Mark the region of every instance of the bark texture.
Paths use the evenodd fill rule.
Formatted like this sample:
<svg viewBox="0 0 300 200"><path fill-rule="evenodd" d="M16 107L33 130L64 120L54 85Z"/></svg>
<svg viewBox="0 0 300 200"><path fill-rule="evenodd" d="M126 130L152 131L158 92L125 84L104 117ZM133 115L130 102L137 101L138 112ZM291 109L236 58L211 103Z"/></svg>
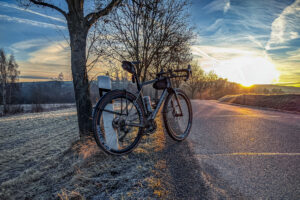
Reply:
<svg viewBox="0 0 300 200"><path fill-rule="evenodd" d="M71 55L71 65L73 81L76 103L78 120L78 124L80 133L80 136L89 135L92 133L92 122L91 118L92 108L92 104L90 98L89 84L87 71L86 66L86 46L87 28L83 26L79 27L69 22L70 37Z"/></svg>

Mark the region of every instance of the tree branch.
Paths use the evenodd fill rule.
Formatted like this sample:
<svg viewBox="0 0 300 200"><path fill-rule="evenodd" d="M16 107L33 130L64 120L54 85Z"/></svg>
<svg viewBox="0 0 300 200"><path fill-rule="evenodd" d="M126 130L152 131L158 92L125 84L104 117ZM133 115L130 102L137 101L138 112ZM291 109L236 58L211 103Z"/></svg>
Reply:
<svg viewBox="0 0 300 200"><path fill-rule="evenodd" d="M35 0L28 0L34 4L43 6L51 8L56 10L65 16L66 20L67 18L67 13L58 7L54 5L41 1Z"/></svg>
<svg viewBox="0 0 300 200"><path fill-rule="evenodd" d="M108 14L112 9L120 4L123 0L112 0L105 8L97 12L95 12L88 14L85 18L87 22L89 25L90 26L94 24L99 18Z"/></svg>

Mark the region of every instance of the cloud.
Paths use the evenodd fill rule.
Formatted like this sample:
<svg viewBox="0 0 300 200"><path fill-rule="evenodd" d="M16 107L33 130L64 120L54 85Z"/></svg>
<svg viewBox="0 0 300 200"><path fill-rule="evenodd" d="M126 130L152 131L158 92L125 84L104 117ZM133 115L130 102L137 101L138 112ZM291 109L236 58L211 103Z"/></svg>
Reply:
<svg viewBox="0 0 300 200"><path fill-rule="evenodd" d="M70 49L68 43L64 41L58 41L44 47L36 51L29 53L29 59L24 61L18 62L19 63L22 76L48 77L56 77L61 72L63 72L66 78L66 79L70 79L71 70L70 65ZM22 44L18 43L22 48L26 48L32 44L34 44L38 41L26 41ZM28 43L28 45L25 44Z"/></svg>
<svg viewBox="0 0 300 200"><path fill-rule="evenodd" d="M0 2L0 6L2 6L15 9L30 13L37 15L53 20L61 22L66 23L66 20L64 18L60 18L54 17L40 13L32 10L23 8L18 6L14 4L4 3L6 2Z"/></svg>
<svg viewBox="0 0 300 200"><path fill-rule="evenodd" d="M35 63L42 63L51 66L57 65L58 66L69 64L70 60L70 49L68 43L64 41L58 41L60 42L55 42L50 45L35 52L33 52L29 54L30 58L29 57L28 62Z"/></svg>
<svg viewBox="0 0 300 200"><path fill-rule="evenodd" d="M201 67L203 67L204 70L213 68L215 66L220 63L220 61L212 56L208 55L209 54L204 51L206 50L202 50L201 46L197 46L195 45L191 47L192 52L193 56L195 56L199 63Z"/></svg>
<svg viewBox="0 0 300 200"><path fill-rule="evenodd" d="M229 47L207 46L194 45L192 48L192 52L201 67L207 72L212 70L220 76L226 78L230 81L241 83L245 85L258 84L266 84L271 83L278 80L279 74L274 65L271 59L260 51L256 50L238 47Z"/></svg>
<svg viewBox="0 0 300 200"><path fill-rule="evenodd" d="M230 0L216 0L214 1L213 1L204 7L203 10L204 10L208 13L210 13L218 11L223 11L223 13L226 13L230 8Z"/></svg>
<svg viewBox="0 0 300 200"><path fill-rule="evenodd" d="M14 17L9 16L5 15L0 15L0 20L4 20L13 22L29 24L29 25L45 28L59 29L58 28L62 29L66 29L66 27L58 25L47 23L35 21L27 19L25 19Z"/></svg>
<svg viewBox="0 0 300 200"><path fill-rule="evenodd" d="M264 48L263 44L252 35L247 35L247 38L259 47L262 48Z"/></svg>
<svg viewBox="0 0 300 200"><path fill-rule="evenodd" d="M259 51L255 51L249 48L250 49L239 47L229 47L209 46L205 46L196 45L192 46L192 53L195 55L201 56L203 58L209 59L214 61L215 62L219 62L223 60L226 60L231 59L235 57L248 56L257 56L261 55L261 52Z"/></svg>
<svg viewBox="0 0 300 200"><path fill-rule="evenodd" d="M300 67L300 48L299 48L296 50L287 52L287 56L288 54L287 59L289 61L294 61L299 63L298 67ZM300 71L300 68L299 69Z"/></svg>
<svg viewBox="0 0 300 200"><path fill-rule="evenodd" d="M299 24L300 18L300 0L296 0L294 3L284 9L282 13L273 21L272 26L272 30L271 34L270 39L267 44L266 47L267 50L272 49L272 48L285 43L291 40L299 38L300 28Z"/></svg>
<svg viewBox="0 0 300 200"><path fill-rule="evenodd" d="M14 44L9 48L16 49L20 52L25 52L29 48L31 52L27 54L27 59L22 61L18 60L18 62L22 76L21 81L36 81L48 79L52 77L57 77L60 72L64 73L65 80L71 80L71 56L70 47L68 43L64 40L59 41L50 43L44 40L41 39L31 40L20 42ZM105 68L106 64L105 63L97 63L93 71L89 72L89 76L92 77L100 72L106 71L110 69ZM36 77L45 77L45 79L41 78L31 78L31 76ZM37 46L37 50L32 50L30 49Z"/></svg>
<svg viewBox="0 0 300 200"><path fill-rule="evenodd" d="M210 27L205 28L205 31L212 32L218 30L221 26L222 28L223 22L224 24L224 19L220 18L218 19L216 19L214 23L209 26Z"/></svg>
<svg viewBox="0 0 300 200"><path fill-rule="evenodd" d="M230 1L228 0L227 2L225 1L226 2L223 10L225 14L230 8Z"/></svg>
<svg viewBox="0 0 300 200"><path fill-rule="evenodd" d="M23 51L31 48L38 47L42 47L46 45L48 45L49 41L48 41L44 39L31 39L33 40L28 40L15 43L10 46L10 50L11 49L15 52Z"/></svg>

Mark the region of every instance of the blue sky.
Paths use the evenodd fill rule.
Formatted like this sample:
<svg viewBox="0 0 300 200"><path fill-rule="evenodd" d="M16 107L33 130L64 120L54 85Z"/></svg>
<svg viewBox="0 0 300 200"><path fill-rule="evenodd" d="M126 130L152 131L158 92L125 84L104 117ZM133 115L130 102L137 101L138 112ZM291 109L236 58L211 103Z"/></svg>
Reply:
<svg viewBox="0 0 300 200"><path fill-rule="evenodd" d="M191 8L189 12L191 16L191 23L194 25L197 37L192 47L192 51L196 61L207 71L213 70L219 75L233 81L239 82L245 85L249 85L257 83L275 83L300 86L300 0L248 0L193 0ZM21 69L21 81L40 81L57 76L60 72L64 73L66 78L70 79L70 53L67 41L68 34L65 21L62 15L55 11L33 7L26 10L18 6L17 1L0 0L0 48L4 48L7 53L14 53ZM57 1L59 6L66 7L64 1Z"/></svg>

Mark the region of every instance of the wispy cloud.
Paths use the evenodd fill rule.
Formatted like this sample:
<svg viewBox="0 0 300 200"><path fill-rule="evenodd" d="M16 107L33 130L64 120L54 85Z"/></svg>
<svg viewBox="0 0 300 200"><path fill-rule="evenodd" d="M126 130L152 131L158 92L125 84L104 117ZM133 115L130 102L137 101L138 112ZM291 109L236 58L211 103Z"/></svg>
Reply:
<svg viewBox="0 0 300 200"><path fill-rule="evenodd" d="M300 0L296 0L294 3L284 9L282 13L273 21L272 26L272 30L271 34L270 39L267 44L266 47L267 50L272 49L272 48L285 43L291 40L299 38L300 30L299 22L300 20Z"/></svg>
<svg viewBox="0 0 300 200"><path fill-rule="evenodd" d="M230 8L230 0L215 0L213 1L204 7L203 10L204 10L208 13L209 13L217 11L223 11L225 14Z"/></svg>
<svg viewBox="0 0 300 200"><path fill-rule="evenodd" d="M206 28L205 27L205 31L212 32L214 32L218 30L224 23L224 19L220 18L218 19L216 19L215 22Z"/></svg>
<svg viewBox="0 0 300 200"><path fill-rule="evenodd" d="M33 20L25 19L14 17L9 16L5 15L0 15L0 20L4 20L12 22L22 23L30 25L44 28L61 29L66 29L66 27L58 25L47 23L35 21Z"/></svg>
<svg viewBox="0 0 300 200"><path fill-rule="evenodd" d="M230 8L230 1L228 0L229 1L225 1L225 5L223 9L224 13L226 13Z"/></svg>
<svg viewBox="0 0 300 200"><path fill-rule="evenodd" d="M299 65L297 66L300 67L300 65L300 48L299 48L296 50L287 52L288 57L287 58L288 61L294 61L299 63ZM299 72L300 70L299 68Z"/></svg>
<svg viewBox="0 0 300 200"><path fill-rule="evenodd" d="M225 47L215 46L209 45L211 46L204 46L196 45L191 48L194 50L198 50L198 52L201 48L201 51L205 52L206 54L218 59L219 60L223 59L227 59L238 56L248 56L259 55L262 53L258 51L257 52L250 48L249 49L240 47Z"/></svg>
<svg viewBox="0 0 300 200"><path fill-rule="evenodd" d="M199 58L198 61L200 65L201 66L207 71L212 70L221 63L228 60L239 57L250 57L261 56L261 52L257 51L253 51L252 49L248 49L236 48L232 47L230 48L214 46L205 46L196 45L192 46L192 53Z"/></svg>
<svg viewBox="0 0 300 200"><path fill-rule="evenodd" d="M61 71L65 75L66 79L70 79L71 72L70 63L70 52L69 45L64 41L58 41L60 42L55 42L48 45L36 51L29 53L29 59L19 62L21 72L23 77L24 75L23 81L31 79L29 78L25 78L30 76L39 77L56 77ZM18 45L25 48L28 47L25 42L25 45ZM35 42L30 42L29 40L28 44L35 44Z"/></svg>
<svg viewBox="0 0 300 200"><path fill-rule="evenodd" d="M10 46L10 50L11 49L15 52L23 51L31 48L38 47L42 47L48 44L49 42L47 40L43 39L31 39L33 40L28 40L15 43Z"/></svg>
<svg viewBox="0 0 300 200"><path fill-rule="evenodd" d="M70 48L67 42L63 41L59 41L45 47L29 54L30 56L28 62L33 63L42 64L46 64L49 66L64 66L69 65L70 59Z"/></svg>
<svg viewBox="0 0 300 200"><path fill-rule="evenodd" d="M47 15L31 10L27 8L27 9L20 7L14 4L4 3L6 2L0 2L0 6L11 8L19 10L30 13L40 16L53 20L61 22L66 23L66 20L64 18L60 18Z"/></svg>

